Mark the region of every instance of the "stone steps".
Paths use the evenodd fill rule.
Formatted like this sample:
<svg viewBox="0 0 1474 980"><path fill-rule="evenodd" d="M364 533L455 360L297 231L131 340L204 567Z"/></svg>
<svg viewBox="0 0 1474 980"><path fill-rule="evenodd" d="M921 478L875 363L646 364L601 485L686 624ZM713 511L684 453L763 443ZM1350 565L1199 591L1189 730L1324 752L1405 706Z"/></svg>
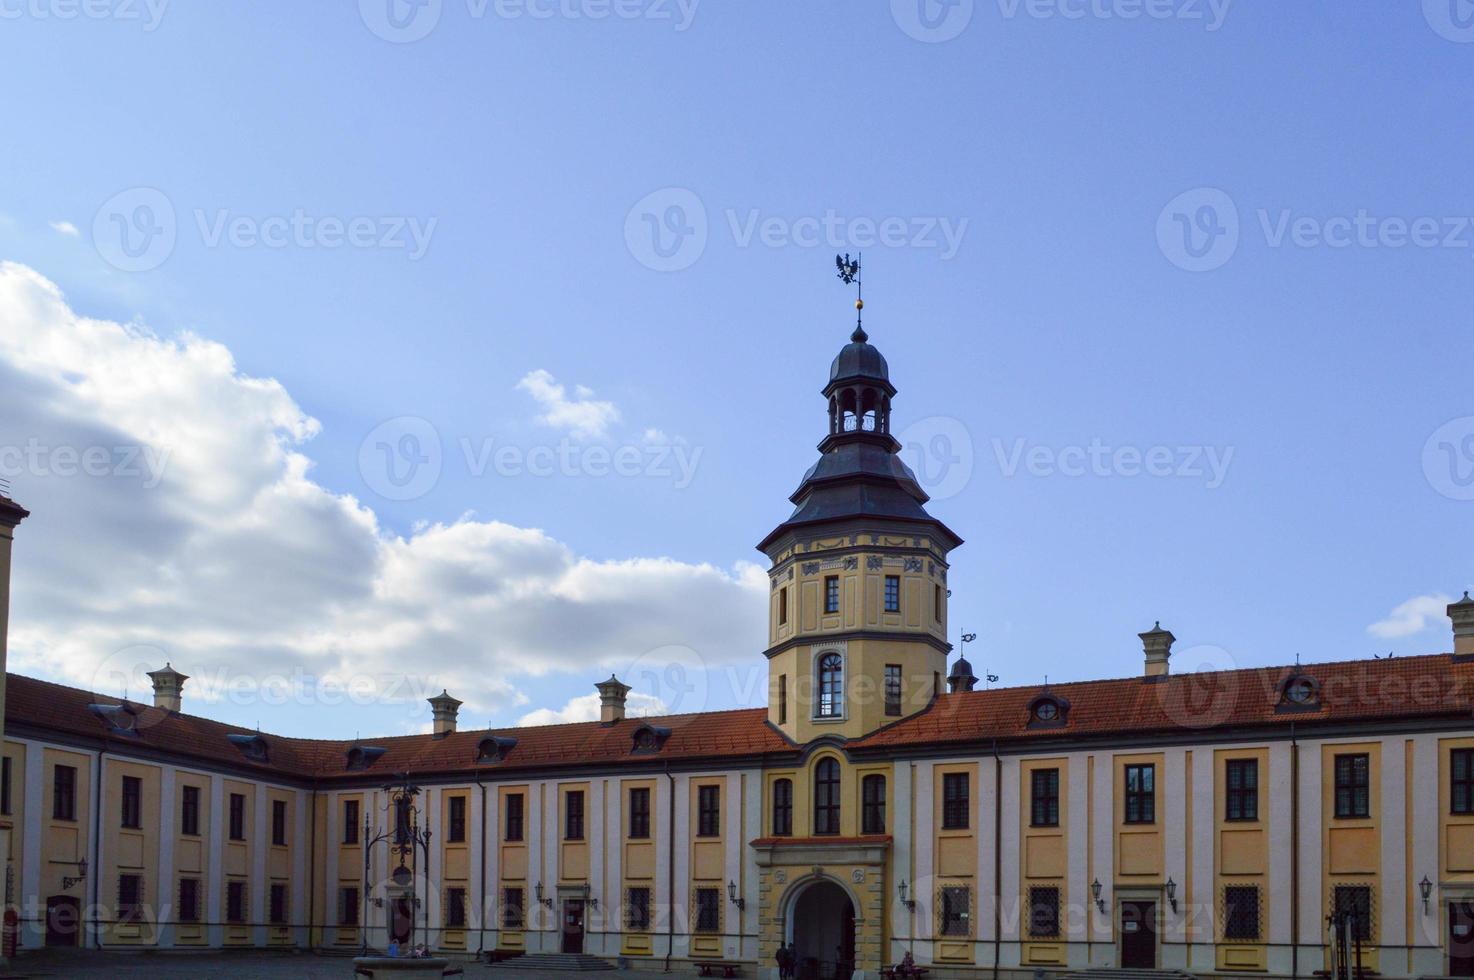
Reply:
<svg viewBox="0 0 1474 980"><path fill-rule="evenodd" d="M502 960L492 965L491 969L564 971L569 972L598 971L606 971L614 969L613 965L600 957L584 954L541 953L539 954L526 954Z"/></svg>

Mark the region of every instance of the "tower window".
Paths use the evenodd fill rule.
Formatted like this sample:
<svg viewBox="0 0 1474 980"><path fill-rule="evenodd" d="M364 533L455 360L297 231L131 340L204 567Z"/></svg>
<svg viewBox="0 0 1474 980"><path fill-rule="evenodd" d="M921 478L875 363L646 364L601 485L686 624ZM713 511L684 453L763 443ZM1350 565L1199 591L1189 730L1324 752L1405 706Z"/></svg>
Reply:
<svg viewBox="0 0 1474 980"><path fill-rule="evenodd" d="M814 815L814 832L815 836L837 835L840 831L840 770L837 762L830 757L819 762L815 770L814 795L815 804Z"/></svg>
<svg viewBox="0 0 1474 980"><path fill-rule="evenodd" d="M839 613L840 607L839 576L826 576L825 581L825 613Z"/></svg>
<svg viewBox="0 0 1474 980"><path fill-rule="evenodd" d="M862 782L862 832L866 834L884 834L886 830L886 781L883 775L874 774L865 776Z"/></svg>
<svg viewBox="0 0 1474 980"><path fill-rule="evenodd" d="M773 785L772 835L777 836L792 836L793 792L792 781L786 778L776 780Z"/></svg>
<svg viewBox="0 0 1474 980"><path fill-rule="evenodd" d="M884 611L889 612L900 612L900 576L886 575L884 586Z"/></svg>
<svg viewBox="0 0 1474 980"><path fill-rule="evenodd" d="M937 623L942 623L943 603L942 587L939 584L934 584L934 618Z"/></svg>
<svg viewBox="0 0 1474 980"><path fill-rule="evenodd" d="M780 625L785 625L788 621L788 589L785 587L779 590L779 604L778 621Z"/></svg>
<svg viewBox="0 0 1474 980"><path fill-rule="evenodd" d="M837 718L843 715L843 659L838 653L831 652L822 655L818 662L818 685L817 718Z"/></svg>
<svg viewBox="0 0 1474 980"><path fill-rule="evenodd" d="M786 724L788 719L788 702L787 679L786 675L780 675L779 679L778 706L779 725Z"/></svg>
<svg viewBox="0 0 1474 980"><path fill-rule="evenodd" d="M889 664L884 667L884 713L888 716L898 716L902 714L901 702L902 696L902 680L901 665Z"/></svg>

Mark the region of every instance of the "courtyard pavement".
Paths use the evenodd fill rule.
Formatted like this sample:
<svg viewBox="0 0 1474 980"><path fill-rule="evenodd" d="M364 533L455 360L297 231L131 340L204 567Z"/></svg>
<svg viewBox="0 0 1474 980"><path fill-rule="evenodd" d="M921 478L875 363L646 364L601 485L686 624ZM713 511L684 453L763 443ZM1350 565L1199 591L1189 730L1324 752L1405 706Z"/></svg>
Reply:
<svg viewBox="0 0 1474 980"><path fill-rule="evenodd" d="M209 980L284 980L290 978L305 980L353 980L353 965L350 957L285 954L219 953L198 954L116 953L107 952L43 950L19 956L7 970L0 970L0 978L64 978L68 980L113 980L163 980L169 978L205 978ZM602 980L670 980L674 977L695 976L694 970L679 970L666 974L639 971L612 971L583 974L555 971L511 970L464 962L465 977L489 980L573 980L581 975Z"/></svg>

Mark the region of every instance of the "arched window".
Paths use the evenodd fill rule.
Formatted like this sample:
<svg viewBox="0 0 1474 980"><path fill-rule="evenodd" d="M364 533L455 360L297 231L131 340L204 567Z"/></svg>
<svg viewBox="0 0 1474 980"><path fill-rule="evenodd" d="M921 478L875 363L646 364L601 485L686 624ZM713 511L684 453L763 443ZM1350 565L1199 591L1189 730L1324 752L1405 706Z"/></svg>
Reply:
<svg viewBox="0 0 1474 980"><path fill-rule="evenodd" d="M862 782L862 832L866 834L886 834L886 781L883 775L873 774L865 776Z"/></svg>
<svg viewBox="0 0 1474 980"><path fill-rule="evenodd" d="M775 780L773 787L772 834L776 836L792 836L793 796L792 780L786 779Z"/></svg>
<svg viewBox="0 0 1474 980"><path fill-rule="evenodd" d="M832 652L821 655L817 665L817 680L818 696L816 716L822 718L837 718L843 716L843 658L837 653Z"/></svg>
<svg viewBox="0 0 1474 980"><path fill-rule="evenodd" d="M838 835L840 831L840 771L838 763L833 758L826 758L818 763L815 769L814 786L814 832L815 836L830 835Z"/></svg>

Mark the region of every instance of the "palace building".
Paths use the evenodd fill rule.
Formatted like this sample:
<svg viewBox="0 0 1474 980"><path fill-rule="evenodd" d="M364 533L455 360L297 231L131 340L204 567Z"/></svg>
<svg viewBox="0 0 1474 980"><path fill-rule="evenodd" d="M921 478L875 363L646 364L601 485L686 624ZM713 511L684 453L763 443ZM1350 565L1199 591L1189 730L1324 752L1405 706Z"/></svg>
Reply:
<svg viewBox="0 0 1474 980"><path fill-rule="evenodd" d="M947 577L960 537L933 514L892 433L894 388L886 361L859 327L832 363L823 391L828 417L817 460L791 497L793 511L757 545L770 561L769 635L752 646L770 665L766 708L636 719L625 715L628 687L613 677L599 684L600 721L534 728L463 730L450 693L432 699L434 734L338 741L291 738L232 727L188 712L187 677L159 663L152 705L11 675L4 693L0 821L7 906L18 918L20 950L55 944L111 948L290 947L352 952L400 938L457 956L576 953L656 968L725 960L768 979L780 943L794 945L800 977L874 979L908 953L937 976L982 978L1113 967L1310 978L1347 954L1388 978L1474 973L1474 599L1451 604L1452 652L1209 673L1172 672L1173 634L1158 625L1140 634L1143 668L1137 677L982 690L966 660L949 658ZM8 595L11 536L27 512L0 497L0 598Z"/></svg>

